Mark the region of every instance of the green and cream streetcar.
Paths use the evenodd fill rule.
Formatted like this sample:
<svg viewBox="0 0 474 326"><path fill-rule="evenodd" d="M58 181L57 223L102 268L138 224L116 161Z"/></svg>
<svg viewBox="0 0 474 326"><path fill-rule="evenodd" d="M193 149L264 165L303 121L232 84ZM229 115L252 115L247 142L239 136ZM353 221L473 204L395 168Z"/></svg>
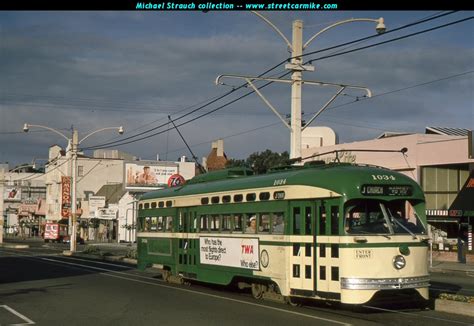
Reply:
<svg viewBox="0 0 474 326"><path fill-rule="evenodd" d="M142 269L152 266L161 269L165 280L180 283L187 279L224 285L235 283L241 288L250 287L254 297L286 301L297 298L334 300L349 304L362 304L368 301L378 292L389 294L402 291L416 293L427 300L429 283L427 260L428 247L427 243L424 194L415 181L400 173L376 167L338 163L328 164L313 162L304 166L288 168L255 177L247 169L229 169L197 176L183 186L146 193L141 198L138 205L139 231L137 235L138 266Z"/></svg>

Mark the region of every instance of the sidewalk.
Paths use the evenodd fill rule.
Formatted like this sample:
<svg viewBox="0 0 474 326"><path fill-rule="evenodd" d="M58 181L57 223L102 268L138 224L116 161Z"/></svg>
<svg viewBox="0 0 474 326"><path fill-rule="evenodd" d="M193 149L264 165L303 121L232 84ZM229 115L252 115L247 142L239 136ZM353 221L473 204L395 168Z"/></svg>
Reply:
<svg viewBox="0 0 474 326"><path fill-rule="evenodd" d="M466 273L464 274L474 275L474 263L470 262L466 263L462 263L447 261L433 261L431 266L429 267L429 271L432 272L442 272L446 273L451 272Z"/></svg>

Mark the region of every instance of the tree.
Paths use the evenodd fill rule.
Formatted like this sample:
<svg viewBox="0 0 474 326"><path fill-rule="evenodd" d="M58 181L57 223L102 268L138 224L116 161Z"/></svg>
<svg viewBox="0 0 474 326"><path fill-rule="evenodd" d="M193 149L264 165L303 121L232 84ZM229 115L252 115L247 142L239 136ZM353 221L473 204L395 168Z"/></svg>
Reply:
<svg viewBox="0 0 474 326"><path fill-rule="evenodd" d="M255 174L263 174L267 172L271 168L281 166L290 165L289 153L286 151L282 153L273 152L268 149L262 152L256 152L252 154L245 160L232 159L227 163L226 167L230 167L245 166L249 167L253 170Z"/></svg>

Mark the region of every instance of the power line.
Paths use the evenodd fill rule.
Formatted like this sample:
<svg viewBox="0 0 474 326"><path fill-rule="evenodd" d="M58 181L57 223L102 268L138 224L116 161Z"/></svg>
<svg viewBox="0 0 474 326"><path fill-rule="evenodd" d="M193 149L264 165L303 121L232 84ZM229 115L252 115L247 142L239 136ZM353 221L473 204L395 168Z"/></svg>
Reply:
<svg viewBox="0 0 474 326"><path fill-rule="evenodd" d="M417 32L385 41L343 52L322 57L310 60L309 62L321 60L349 53L358 51L376 46L381 45L400 40L417 35L418 35L460 23L474 18L473 16L462 19L456 21L430 28ZM130 141L119 141L97 145L83 149L88 149L107 148L107 145L115 144L115 146L119 146L147 139L153 137L171 129L167 129L159 132ZM253 91L251 91L210 111L182 123L177 127L190 123L225 107L253 93ZM190 113L184 115L174 120L176 121L204 107L204 106L194 110ZM273 82L269 82L258 88L261 89L271 84ZM417 23L425 22L429 20L435 19L435 16L430 18ZM146 132L140 133L144 134L161 127L159 126ZM141 134L124 139L125 140L138 137ZM243 87L242 85L228 93L232 92ZM312 54L323 51L323 50L312 52ZM414 24L409 24L409 26L413 26ZM344 43L346 46L349 42ZM448 13L439 16L450 14ZM361 40L351 41L354 42Z"/></svg>
<svg viewBox="0 0 474 326"><path fill-rule="evenodd" d="M406 90L415 88L450 79L463 76L474 72L474 70L469 71L444 77L410 86L382 93L375 95L370 98L362 98L365 100L390 94ZM246 130L238 133L225 136L218 138L226 139L261 130L267 128L275 126L281 124L279 120L278 122ZM389 131L385 128L378 128L365 125L358 125L332 120L325 118L320 119L325 120L333 123L338 124L354 127L368 129L383 131ZM328 109L332 110L346 106L354 103L358 101L351 101L343 104L328 108ZM191 147L199 146L211 143L213 141L207 141L191 145ZM168 153L178 152L186 148L179 148L181 149L174 150ZM308 116L316 113L316 111L302 115L304 116ZM389 130L395 132L402 132L399 130Z"/></svg>
<svg viewBox="0 0 474 326"><path fill-rule="evenodd" d="M444 13L423 19L388 31L383 34L391 33L399 30L414 26L418 24L424 23L428 21L440 18L454 13L455 11ZM218 97L214 102L214 100L186 114L174 119L176 121L181 119L205 107L210 105L223 98L228 96L233 92L241 88L246 86L246 82L236 87L232 90L222 95L222 97ZM364 41L372 38L382 36L379 34L375 34L377 35L373 35L348 42L320 50L311 52L313 54L323 52L334 49L340 47ZM135 138L142 135L165 126L166 123L160 125L143 132L118 140L115 142L109 142L102 144L96 146L110 145L114 143L119 143L126 140ZM277 67L283 63L288 61L292 58L288 58L274 66L258 76L260 77L275 69ZM285 73L283 76L287 75L289 73Z"/></svg>

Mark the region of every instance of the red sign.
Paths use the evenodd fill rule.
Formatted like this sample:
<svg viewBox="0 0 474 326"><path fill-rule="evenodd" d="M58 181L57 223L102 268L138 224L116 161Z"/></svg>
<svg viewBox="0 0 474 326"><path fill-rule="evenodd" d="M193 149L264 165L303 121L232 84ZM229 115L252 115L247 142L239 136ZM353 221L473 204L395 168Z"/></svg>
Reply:
<svg viewBox="0 0 474 326"><path fill-rule="evenodd" d="M474 187L474 178L470 178L470 179L467 185L466 184L466 188L470 188Z"/></svg>
<svg viewBox="0 0 474 326"><path fill-rule="evenodd" d="M173 174L168 180L168 186L170 187L174 187L181 186L185 184L185 180L184 177L179 174Z"/></svg>
<svg viewBox="0 0 474 326"><path fill-rule="evenodd" d="M71 177L62 176L61 180L62 188L62 195L61 212L61 216L64 217L69 217L70 215L71 201Z"/></svg>

